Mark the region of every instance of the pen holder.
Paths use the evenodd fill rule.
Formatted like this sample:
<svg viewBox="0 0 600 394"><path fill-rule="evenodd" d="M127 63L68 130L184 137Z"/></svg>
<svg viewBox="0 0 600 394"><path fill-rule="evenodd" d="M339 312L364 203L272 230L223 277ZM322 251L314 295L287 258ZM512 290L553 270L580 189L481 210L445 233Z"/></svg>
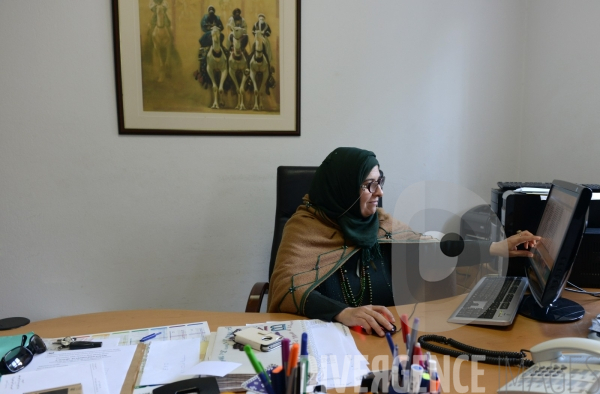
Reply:
<svg viewBox="0 0 600 394"><path fill-rule="evenodd" d="M241 384L241 387L247 390L255 393L264 394L269 394L266 388L258 375L254 375L254 376ZM274 365L270 365L267 369L269 375L274 389L276 394L281 393L287 393L286 387L284 382L279 381L275 375L271 374L273 369ZM305 393L326 393L327 389L324 385L314 385L308 386L307 384ZM298 394L303 394L301 393L295 393Z"/></svg>
<svg viewBox="0 0 600 394"><path fill-rule="evenodd" d="M287 393L285 380L281 382L281 378L286 379L283 374L282 376L272 372L276 371L277 365L271 364L267 366L266 371L271 381L272 387L276 394L282 393L285 394ZM268 390L265 386L259 375L255 375L241 384L242 388L255 393L264 394L269 394ZM327 393L327 388L323 385L316 384L316 376L309 376L305 386L305 393ZM296 393L293 389L293 394L303 394L299 392Z"/></svg>
<svg viewBox="0 0 600 394"><path fill-rule="evenodd" d="M361 392L365 392L381 394L381 393L398 394L407 394L411 393L410 380L405 370L401 371L397 378L394 380L390 370L383 371L371 372L362 377L361 386ZM430 379L421 379L420 385L417 391L411 391L426 394L441 394L441 388L439 379L436 379L433 390L432 389Z"/></svg>

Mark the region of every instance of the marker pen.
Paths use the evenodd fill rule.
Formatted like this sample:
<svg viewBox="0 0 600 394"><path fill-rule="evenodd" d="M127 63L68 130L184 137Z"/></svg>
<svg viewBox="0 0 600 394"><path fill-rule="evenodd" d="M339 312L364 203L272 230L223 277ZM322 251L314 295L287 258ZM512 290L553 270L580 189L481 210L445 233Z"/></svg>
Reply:
<svg viewBox="0 0 600 394"><path fill-rule="evenodd" d="M415 394L419 393L421 382L422 376L424 372L424 368L417 364L413 364L411 367L410 378L409 389L409 393L411 394Z"/></svg>
<svg viewBox="0 0 600 394"><path fill-rule="evenodd" d="M430 387L430 393L437 393L439 390L439 381L437 371L437 361L433 359L429 361Z"/></svg>
<svg viewBox="0 0 600 394"><path fill-rule="evenodd" d="M308 336L306 332L303 332L301 338L301 349L300 356L308 356Z"/></svg>
<svg viewBox="0 0 600 394"><path fill-rule="evenodd" d="M410 329L408 323L408 315L406 314L402 314L401 317L401 328L403 340L406 345L407 341L407 335L410 334Z"/></svg>

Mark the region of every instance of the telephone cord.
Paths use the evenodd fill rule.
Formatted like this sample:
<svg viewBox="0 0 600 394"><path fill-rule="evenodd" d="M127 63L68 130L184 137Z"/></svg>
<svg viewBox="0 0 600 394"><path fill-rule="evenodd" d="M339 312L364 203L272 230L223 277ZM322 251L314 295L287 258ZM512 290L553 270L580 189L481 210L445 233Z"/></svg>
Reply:
<svg viewBox="0 0 600 394"><path fill-rule="evenodd" d="M475 361L497 365L507 365L525 367L531 367L535 363L527 358L525 353L530 351L522 349L520 352L498 351L488 350L474 347L443 336L433 335L423 335L417 339L423 349L457 358L461 356L467 356L469 361ZM460 350L442 347L429 342L435 342L444 344ZM484 356L482 360L480 356Z"/></svg>

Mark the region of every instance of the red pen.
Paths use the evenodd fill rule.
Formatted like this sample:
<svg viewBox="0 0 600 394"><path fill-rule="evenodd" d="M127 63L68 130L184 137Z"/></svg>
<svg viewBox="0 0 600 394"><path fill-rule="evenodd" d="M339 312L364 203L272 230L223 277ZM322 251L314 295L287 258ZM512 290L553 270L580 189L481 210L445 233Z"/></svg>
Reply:
<svg viewBox="0 0 600 394"><path fill-rule="evenodd" d="M408 317L406 314L402 314L401 317L401 328L403 340L406 345L407 340L407 336L410 332L410 329L408 323Z"/></svg>
<svg viewBox="0 0 600 394"><path fill-rule="evenodd" d="M424 367L424 363L422 350L421 345L417 342L415 345L413 355L413 364L418 364L422 367Z"/></svg>

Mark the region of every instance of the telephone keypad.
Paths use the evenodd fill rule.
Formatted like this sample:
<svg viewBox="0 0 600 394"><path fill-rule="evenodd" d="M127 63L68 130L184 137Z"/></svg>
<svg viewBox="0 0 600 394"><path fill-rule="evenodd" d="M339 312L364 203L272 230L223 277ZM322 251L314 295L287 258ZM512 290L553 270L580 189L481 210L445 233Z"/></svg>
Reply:
<svg viewBox="0 0 600 394"><path fill-rule="evenodd" d="M498 390L499 393L507 393L511 394L524 393L572 393L591 394L596 393L600 394L600 359L585 357L585 359L569 360L572 362L544 362L536 364Z"/></svg>

